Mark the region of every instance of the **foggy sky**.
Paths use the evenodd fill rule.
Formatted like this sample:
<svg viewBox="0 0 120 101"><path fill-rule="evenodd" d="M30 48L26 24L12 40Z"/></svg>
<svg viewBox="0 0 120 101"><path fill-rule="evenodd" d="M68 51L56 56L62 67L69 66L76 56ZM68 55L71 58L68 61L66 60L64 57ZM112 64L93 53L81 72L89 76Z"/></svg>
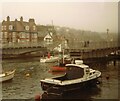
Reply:
<svg viewBox="0 0 120 101"><path fill-rule="evenodd" d="M53 20L53 24L56 25L62 26L71 27L84 30L88 30L100 32L106 32L107 27L110 31L111 32L117 32L118 30L118 4L114 2L45 2L22 2L16 3L14 2L7 2L2 4L2 20L6 20L6 17L9 16L11 20L19 19L22 15L25 22L29 20L29 18L34 18L37 25L38 24L46 25L48 24L52 24L52 20Z"/></svg>

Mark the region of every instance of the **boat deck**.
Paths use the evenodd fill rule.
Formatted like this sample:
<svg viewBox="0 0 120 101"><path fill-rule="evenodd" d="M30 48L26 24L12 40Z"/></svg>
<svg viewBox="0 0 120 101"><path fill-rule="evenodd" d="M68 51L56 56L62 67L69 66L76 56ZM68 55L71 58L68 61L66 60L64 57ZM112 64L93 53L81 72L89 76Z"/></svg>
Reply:
<svg viewBox="0 0 120 101"><path fill-rule="evenodd" d="M66 81L64 80L69 80L69 77L68 79L66 75L65 75L61 77L58 77L54 78L55 80Z"/></svg>
<svg viewBox="0 0 120 101"><path fill-rule="evenodd" d="M68 75L64 75L64 76L54 78L52 79L63 81L69 80L73 80L74 79ZM80 78L84 77L82 76L84 75L80 76L78 77ZM75 79L79 78L77 77L78 78L74 78Z"/></svg>

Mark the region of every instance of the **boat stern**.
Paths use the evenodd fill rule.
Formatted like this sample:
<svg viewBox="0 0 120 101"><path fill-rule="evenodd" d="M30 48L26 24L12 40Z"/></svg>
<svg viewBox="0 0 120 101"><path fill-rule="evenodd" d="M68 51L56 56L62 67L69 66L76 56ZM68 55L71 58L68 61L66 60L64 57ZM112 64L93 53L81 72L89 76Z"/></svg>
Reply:
<svg viewBox="0 0 120 101"><path fill-rule="evenodd" d="M60 85L61 83L61 81L59 80L51 79L53 78L47 79L47 78L43 80L40 80L41 85L42 89L42 90L46 91L47 89L52 87L56 85Z"/></svg>

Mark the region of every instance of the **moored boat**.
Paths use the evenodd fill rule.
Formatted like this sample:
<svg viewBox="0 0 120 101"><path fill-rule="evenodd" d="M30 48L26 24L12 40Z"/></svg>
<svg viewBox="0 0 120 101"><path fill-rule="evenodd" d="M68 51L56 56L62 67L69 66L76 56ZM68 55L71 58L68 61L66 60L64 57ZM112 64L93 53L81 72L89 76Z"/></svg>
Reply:
<svg viewBox="0 0 120 101"><path fill-rule="evenodd" d="M51 56L49 52L47 55L47 57L41 58L40 57L40 62L43 63L50 63L55 62L59 60L59 57L57 56Z"/></svg>
<svg viewBox="0 0 120 101"><path fill-rule="evenodd" d="M51 71L54 72L65 72L66 71L66 67L60 66L53 66L52 68L51 66Z"/></svg>
<svg viewBox="0 0 120 101"><path fill-rule="evenodd" d="M9 80L13 79L15 72L15 70L11 71L10 71L0 74L0 82L8 81Z"/></svg>
<svg viewBox="0 0 120 101"><path fill-rule="evenodd" d="M49 57L43 58L41 58L40 61L42 63L50 63L58 61L59 57L55 56L57 57L53 56L50 56L52 57L47 58Z"/></svg>
<svg viewBox="0 0 120 101"><path fill-rule="evenodd" d="M47 94L51 94L60 95L65 93L71 91L82 88L86 86L95 85L97 84L97 79L101 76L101 72L97 70L94 70L87 65L83 64L83 61L79 60L75 60L75 64L66 64L66 73L61 76L51 78L47 78L40 81L41 82L41 86L44 92L49 93Z"/></svg>
<svg viewBox="0 0 120 101"><path fill-rule="evenodd" d="M65 72L66 71L66 67L65 66L66 64L71 63L71 58L69 57L69 55L65 55L63 56L64 57L58 60L58 62L57 65L53 66L50 68L50 71L52 71L52 72ZM63 59L64 58L64 59Z"/></svg>

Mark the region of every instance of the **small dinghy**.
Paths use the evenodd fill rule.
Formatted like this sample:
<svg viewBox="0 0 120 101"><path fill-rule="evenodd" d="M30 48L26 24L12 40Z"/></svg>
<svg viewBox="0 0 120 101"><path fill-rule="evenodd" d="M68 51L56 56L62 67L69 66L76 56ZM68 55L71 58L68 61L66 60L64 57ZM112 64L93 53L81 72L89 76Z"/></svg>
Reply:
<svg viewBox="0 0 120 101"><path fill-rule="evenodd" d="M0 82L8 81L9 80L13 79L15 72L15 70L11 70L13 71L10 71L0 74Z"/></svg>

